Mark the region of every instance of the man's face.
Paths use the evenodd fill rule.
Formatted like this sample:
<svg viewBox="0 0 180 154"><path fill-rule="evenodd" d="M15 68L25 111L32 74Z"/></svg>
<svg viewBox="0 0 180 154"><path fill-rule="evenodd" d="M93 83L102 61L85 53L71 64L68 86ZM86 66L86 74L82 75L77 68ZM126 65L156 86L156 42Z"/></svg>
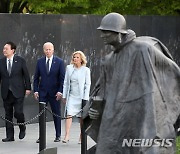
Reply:
<svg viewBox="0 0 180 154"><path fill-rule="evenodd" d="M14 49L11 49L11 45L7 44L6 43L3 49L3 53L5 57L10 58L12 57L14 53Z"/></svg>
<svg viewBox="0 0 180 154"><path fill-rule="evenodd" d="M100 35L102 39L103 37L104 44L106 45L110 44L108 45L113 45L120 41L119 36L120 33L112 32L114 31L101 30L101 35Z"/></svg>
<svg viewBox="0 0 180 154"><path fill-rule="evenodd" d="M54 51L54 48L52 44L45 44L44 47L44 52L47 58L49 58L53 55Z"/></svg>

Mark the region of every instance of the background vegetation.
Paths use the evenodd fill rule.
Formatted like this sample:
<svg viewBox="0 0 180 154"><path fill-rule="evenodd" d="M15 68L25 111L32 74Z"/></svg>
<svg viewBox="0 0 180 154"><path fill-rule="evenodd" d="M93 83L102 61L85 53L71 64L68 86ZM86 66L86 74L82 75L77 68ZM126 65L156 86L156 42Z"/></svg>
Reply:
<svg viewBox="0 0 180 154"><path fill-rule="evenodd" d="M39 13L44 14L85 14L104 15L110 12L117 12L124 15L166 15L180 16L180 0L0 0L0 13L33 13L35 14ZM178 137L176 141L177 145L177 150L176 154L180 154L180 137Z"/></svg>
<svg viewBox="0 0 180 154"><path fill-rule="evenodd" d="M1 0L0 3L0 13L33 13L54 14L89 14L102 15L106 14L110 12L119 12L120 14L133 15L173 15L180 16L180 0Z"/></svg>

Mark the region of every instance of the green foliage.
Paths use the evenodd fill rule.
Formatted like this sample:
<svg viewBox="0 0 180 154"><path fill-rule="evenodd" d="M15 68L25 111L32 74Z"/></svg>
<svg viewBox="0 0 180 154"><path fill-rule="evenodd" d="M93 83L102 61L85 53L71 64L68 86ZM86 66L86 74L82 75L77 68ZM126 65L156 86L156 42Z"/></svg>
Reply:
<svg viewBox="0 0 180 154"><path fill-rule="evenodd" d="M33 13L54 14L89 14L104 15L110 12L117 12L122 14L131 15L180 15L180 0L1 0L0 3L0 13Z"/></svg>
<svg viewBox="0 0 180 154"><path fill-rule="evenodd" d="M53 14L58 13L58 10L62 8L66 5L65 3L61 3L57 0L29 0L28 5L28 9L24 11L26 12L26 11L30 13L40 13L49 14Z"/></svg>
<svg viewBox="0 0 180 154"><path fill-rule="evenodd" d="M176 139L176 154L180 154L180 137L179 135Z"/></svg>

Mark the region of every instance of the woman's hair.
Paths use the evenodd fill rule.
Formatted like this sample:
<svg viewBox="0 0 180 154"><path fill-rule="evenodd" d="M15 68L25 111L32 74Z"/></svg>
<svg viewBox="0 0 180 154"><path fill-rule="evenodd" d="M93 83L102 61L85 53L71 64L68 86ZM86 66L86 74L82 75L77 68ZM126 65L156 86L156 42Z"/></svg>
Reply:
<svg viewBox="0 0 180 154"><path fill-rule="evenodd" d="M80 54L81 60L82 60L81 64L82 66L86 66L87 62L85 54L81 51L75 51L72 55L72 56L70 64L74 64L73 59L75 54Z"/></svg>

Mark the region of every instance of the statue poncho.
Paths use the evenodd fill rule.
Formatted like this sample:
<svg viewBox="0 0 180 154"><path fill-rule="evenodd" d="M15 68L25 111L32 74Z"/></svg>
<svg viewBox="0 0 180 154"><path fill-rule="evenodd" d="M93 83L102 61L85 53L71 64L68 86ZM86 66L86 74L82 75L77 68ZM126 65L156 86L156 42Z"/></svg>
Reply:
<svg viewBox="0 0 180 154"><path fill-rule="evenodd" d="M96 150L96 154L167 154L174 153L175 147L175 131L173 126L175 123L180 113L180 70L176 63L173 60L166 47L157 39L150 37L136 37L134 32L128 29L128 34L124 34L122 45L117 49L108 55L106 57L103 63L99 82L100 88L100 95L103 99L102 106L104 106L102 116L97 120L93 120L90 127L87 129L87 133L97 142ZM172 146L167 148L163 144L159 146L140 146L135 147L131 146L122 146L124 139L161 139L173 139Z"/></svg>

